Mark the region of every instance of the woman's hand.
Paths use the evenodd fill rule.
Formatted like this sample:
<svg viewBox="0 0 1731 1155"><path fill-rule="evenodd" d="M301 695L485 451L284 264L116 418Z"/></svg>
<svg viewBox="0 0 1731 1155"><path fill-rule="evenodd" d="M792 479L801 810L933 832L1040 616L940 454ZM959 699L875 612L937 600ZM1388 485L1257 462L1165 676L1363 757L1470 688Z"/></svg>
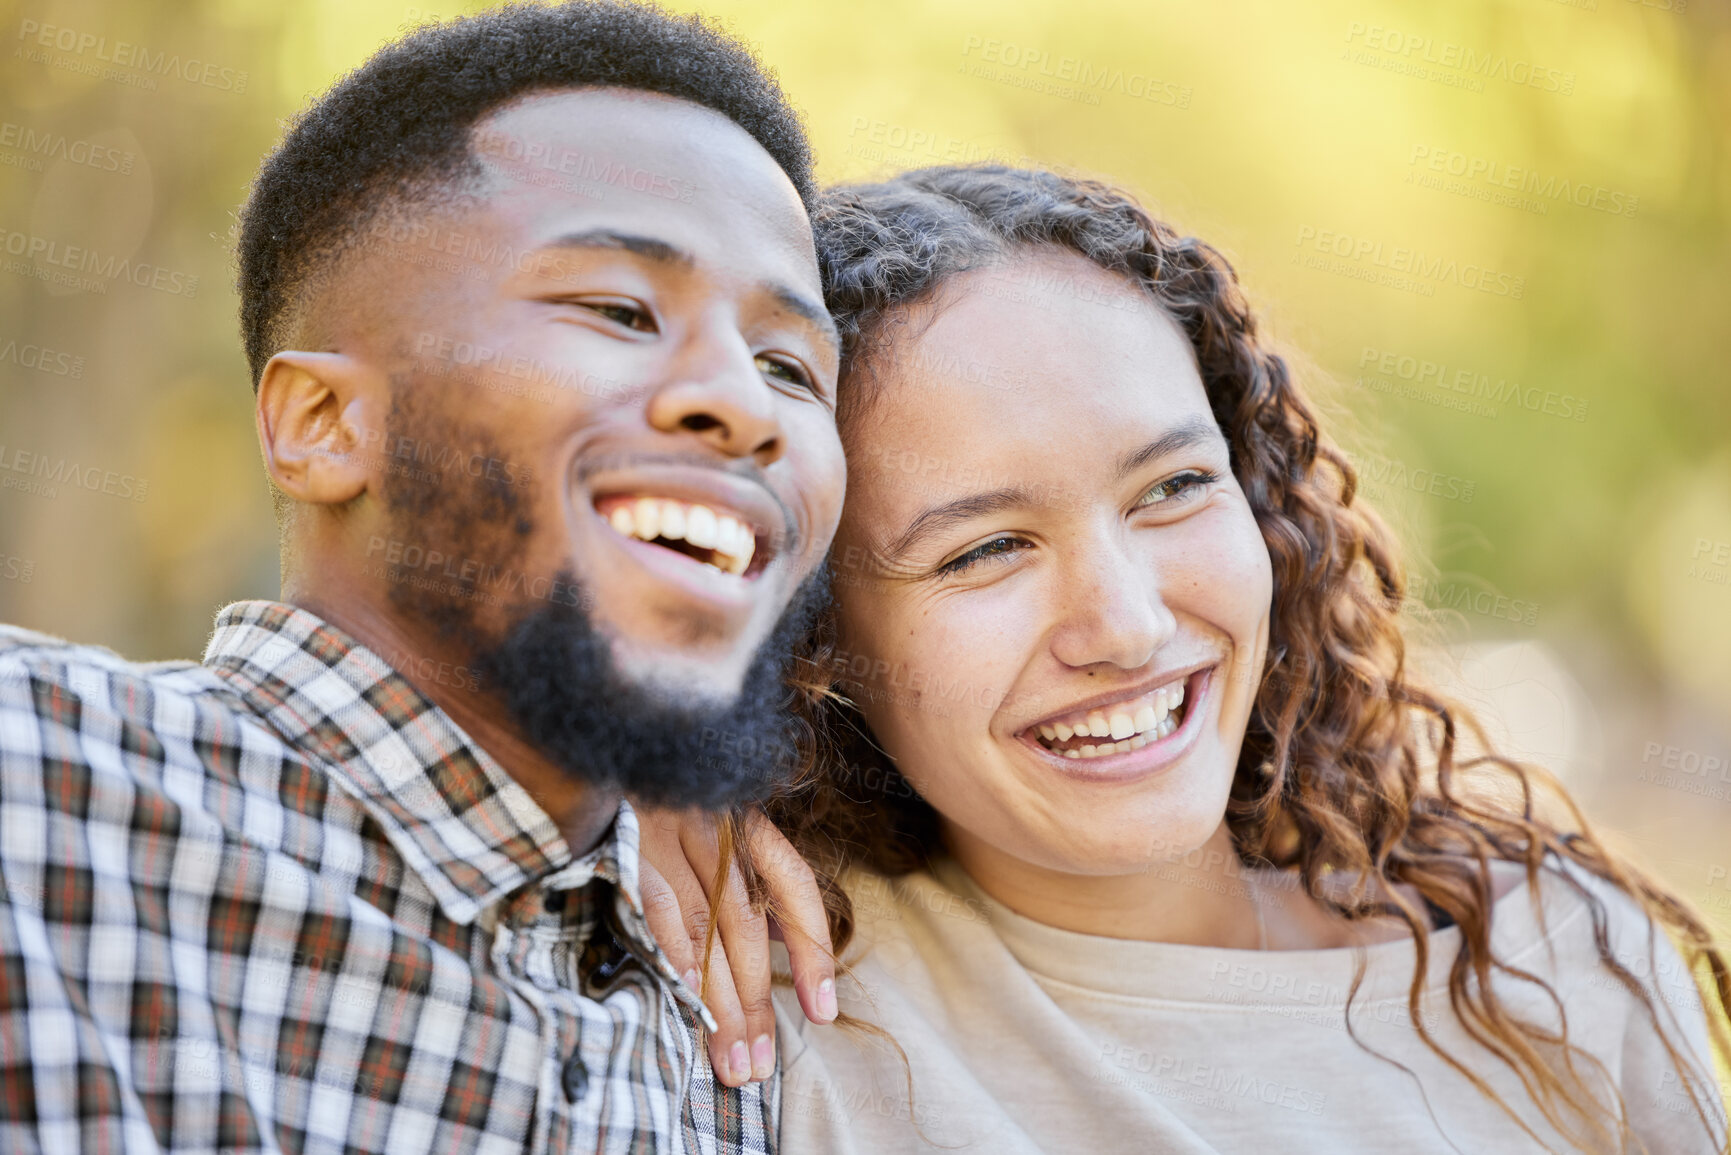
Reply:
<svg viewBox="0 0 1731 1155"><path fill-rule="evenodd" d="M835 1019L834 962L822 898L811 868L768 819L754 810L745 824L745 847L775 906L786 914L780 925L752 906L736 860L731 863L719 896L711 893L721 855L716 818L703 812L639 808L641 855L640 887L649 928L677 971L694 990L700 990L719 1027L710 1040L711 1063L718 1078L729 1087L768 1077L774 1070L775 1021L771 993L770 938L786 943L794 986L805 1015L814 1023L827 1024ZM705 983L700 980L700 965L712 911L719 929Z"/></svg>

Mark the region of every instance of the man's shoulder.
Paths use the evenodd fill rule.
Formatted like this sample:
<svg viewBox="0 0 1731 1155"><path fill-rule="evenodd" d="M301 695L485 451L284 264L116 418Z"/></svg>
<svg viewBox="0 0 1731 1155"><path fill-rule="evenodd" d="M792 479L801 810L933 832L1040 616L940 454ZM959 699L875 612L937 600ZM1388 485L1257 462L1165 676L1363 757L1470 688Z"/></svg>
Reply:
<svg viewBox="0 0 1731 1155"><path fill-rule="evenodd" d="M15 694L33 681L77 693L88 693L102 681L113 679L135 684L149 684L169 693L192 695L219 689L219 684L200 664L186 660L143 663L131 661L105 647L72 642L52 635L12 625L0 624L0 694Z"/></svg>
<svg viewBox="0 0 1731 1155"><path fill-rule="evenodd" d="M282 806L284 774L293 763L306 779L320 777L303 756L215 672L193 661L133 662L104 647L80 644L15 626L0 626L0 802L9 807L67 811L88 820L112 807L169 806L183 820L200 811L229 833L247 811L257 828L264 808ZM326 793L321 783L289 792L292 797L322 799Z"/></svg>

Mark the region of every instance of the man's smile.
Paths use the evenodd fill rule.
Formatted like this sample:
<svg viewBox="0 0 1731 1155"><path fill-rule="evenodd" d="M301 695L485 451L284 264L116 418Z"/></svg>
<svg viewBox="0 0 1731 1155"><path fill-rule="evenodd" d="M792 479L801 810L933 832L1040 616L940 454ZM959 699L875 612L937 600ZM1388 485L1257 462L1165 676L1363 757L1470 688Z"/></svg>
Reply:
<svg viewBox="0 0 1731 1155"><path fill-rule="evenodd" d="M752 569L755 558L767 562L768 553L758 554L757 541L768 536L768 531L752 524L748 516L736 511L670 497L643 495L613 495L596 500L595 508L612 529L622 536L672 550L730 575L750 580L762 572L763 563Z"/></svg>

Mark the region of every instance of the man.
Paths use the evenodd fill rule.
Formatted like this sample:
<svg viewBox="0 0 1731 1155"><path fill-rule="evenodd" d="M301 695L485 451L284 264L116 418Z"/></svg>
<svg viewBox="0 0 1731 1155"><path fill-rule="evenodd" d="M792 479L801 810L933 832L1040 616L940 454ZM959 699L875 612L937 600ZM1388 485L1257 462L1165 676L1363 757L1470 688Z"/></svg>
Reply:
<svg viewBox="0 0 1731 1155"><path fill-rule="evenodd" d="M695 1024L702 1006L648 934L638 892L637 824L623 794L670 806L717 806L762 794L793 748L780 677L790 638L809 619L846 482L832 415L837 359L804 210L814 188L799 120L747 51L701 23L626 4L513 7L413 34L383 50L304 112L263 166L242 216L239 251L243 335L255 382L258 435L279 511L283 599L223 609L203 663L143 665L17 629L0 633L0 1150L773 1151L777 1091L771 1049L735 1047L716 1087Z"/></svg>

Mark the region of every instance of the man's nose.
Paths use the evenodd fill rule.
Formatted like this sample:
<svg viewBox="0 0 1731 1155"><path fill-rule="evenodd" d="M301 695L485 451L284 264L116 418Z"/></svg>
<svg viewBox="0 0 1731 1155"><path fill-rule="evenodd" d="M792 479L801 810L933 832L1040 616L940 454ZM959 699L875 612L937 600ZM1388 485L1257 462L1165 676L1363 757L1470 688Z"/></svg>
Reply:
<svg viewBox="0 0 1731 1155"><path fill-rule="evenodd" d="M648 423L660 432L690 434L733 458L752 458L761 467L777 462L785 450L785 436L779 422L773 387L765 381L748 342L736 330L726 327L693 338L674 360L666 384L655 390L648 403Z"/></svg>

